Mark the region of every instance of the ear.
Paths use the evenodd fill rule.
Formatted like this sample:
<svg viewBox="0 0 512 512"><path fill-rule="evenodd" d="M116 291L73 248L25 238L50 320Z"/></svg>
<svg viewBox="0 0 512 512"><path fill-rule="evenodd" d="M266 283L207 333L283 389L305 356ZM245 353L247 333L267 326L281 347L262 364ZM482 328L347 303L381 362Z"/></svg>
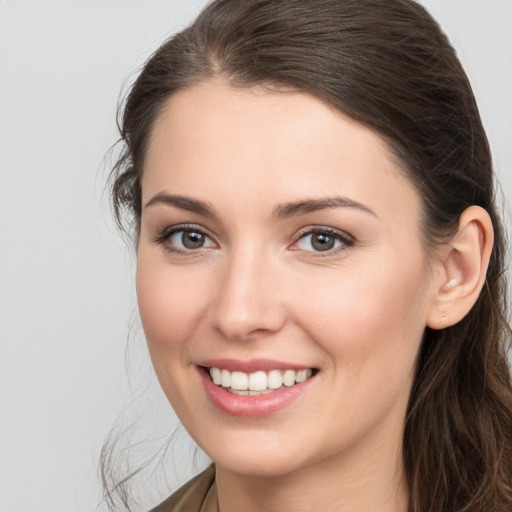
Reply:
<svg viewBox="0 0 512 512"><path fill-rule="evenodd" d="M491 220L488 214L484 209L477 206L471 206L464 211L460 218L457 232L445 250L441 251L439 270L434 292L433 303L427 318L427 325L434 329L442 329L453 325L462 320L474 305L484 285L494 239L494 234Z"/></svg>

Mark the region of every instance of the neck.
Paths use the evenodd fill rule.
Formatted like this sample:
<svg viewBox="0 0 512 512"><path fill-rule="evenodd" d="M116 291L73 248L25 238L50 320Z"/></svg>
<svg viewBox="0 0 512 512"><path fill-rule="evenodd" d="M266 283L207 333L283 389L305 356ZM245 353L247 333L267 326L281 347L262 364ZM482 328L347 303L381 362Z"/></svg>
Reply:
<svg viewBox="0 0 512 512"><path fill-rule="evenodd" d="M283 475L259 476L240 474L217 465L216 480L220 512L232 512L242 510L246 512L304 512L314 510L345 512L408 512L408 491L404 472L401 446L395 446L385 454L380 447L365 454L357 453L345 453L343 458L333 456L318 463L309 465Z"/></svg>

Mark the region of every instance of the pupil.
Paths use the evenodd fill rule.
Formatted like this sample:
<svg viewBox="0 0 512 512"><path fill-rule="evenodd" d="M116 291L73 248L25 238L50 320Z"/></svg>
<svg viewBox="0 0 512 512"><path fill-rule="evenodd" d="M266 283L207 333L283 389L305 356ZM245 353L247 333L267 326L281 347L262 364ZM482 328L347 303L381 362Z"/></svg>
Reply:
<svg viewBox="0 0 512 512"><path fill-rule="evenodd" d="M335 240L332 236L324 234L317 234L312 236L312 244L314 248L318 251L324 251L332 249L334 246Z"/></svg>
<svg viewBox="0 0 512 512"><path fill-rule="evenodd" d="M182 240L183 246L189 249L196 249L202 247L204 243L204 236L200 233L195 232L191 231L185 231L182 236Z"/></svg>

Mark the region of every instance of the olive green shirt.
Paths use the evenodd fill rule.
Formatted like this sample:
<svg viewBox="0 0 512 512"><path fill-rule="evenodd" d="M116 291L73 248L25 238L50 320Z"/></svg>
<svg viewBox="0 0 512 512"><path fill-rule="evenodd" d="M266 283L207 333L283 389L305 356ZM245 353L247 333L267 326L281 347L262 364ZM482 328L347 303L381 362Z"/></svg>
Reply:
<svg viewBox="0 0 512 512"><path fill-rule="evenodd" d="M212 464L203 472L193 478L185 484L163 502L150 512L201 512L207 494L215 483L215 466Z"/></svg>

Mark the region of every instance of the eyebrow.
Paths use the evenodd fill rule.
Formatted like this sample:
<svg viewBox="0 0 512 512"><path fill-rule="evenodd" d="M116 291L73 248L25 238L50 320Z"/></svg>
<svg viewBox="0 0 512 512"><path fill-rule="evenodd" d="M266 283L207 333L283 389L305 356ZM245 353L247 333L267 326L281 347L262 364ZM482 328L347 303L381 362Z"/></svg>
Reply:
<svg viewBox="0 0 512 512"><path fill-rule="evenodd" d="M325 209L343 207L354 208L370 214L377 218L378 218L377 214L372 210L366 206L358 202L345 197L336 196L334 197L301 200L280 205L275 208L272 215L276 219L283 219L289 217L302 215Z"/></svg>
<svg viewBox="0 0 512 512"><path fill-rule="evenodd" d="M159 193L154 196L146 203L145 208L149 207L156 204L162 204L176 207L188 211L193 212L206 217L213 217L216 215L213 206L206 202L179 195L167 194L163 193Z"/></svg>
<svg viewBox="0 0 512 512"><path fill-rule="evenodd" d="M272 219L281 220L290 217L303 215L325 209L344 207L354 208L370 214L378 218L375 212L366 206L358 202L345 197L336 196L334 197L320 198L300 200L279 205L272 211ZM210 203L198 200L185 196L163 193L159 193L154 196L146 203L145 208L149 207L156 204L162 204L193 212L206 217L216 217L216 211Z"/></svg>

